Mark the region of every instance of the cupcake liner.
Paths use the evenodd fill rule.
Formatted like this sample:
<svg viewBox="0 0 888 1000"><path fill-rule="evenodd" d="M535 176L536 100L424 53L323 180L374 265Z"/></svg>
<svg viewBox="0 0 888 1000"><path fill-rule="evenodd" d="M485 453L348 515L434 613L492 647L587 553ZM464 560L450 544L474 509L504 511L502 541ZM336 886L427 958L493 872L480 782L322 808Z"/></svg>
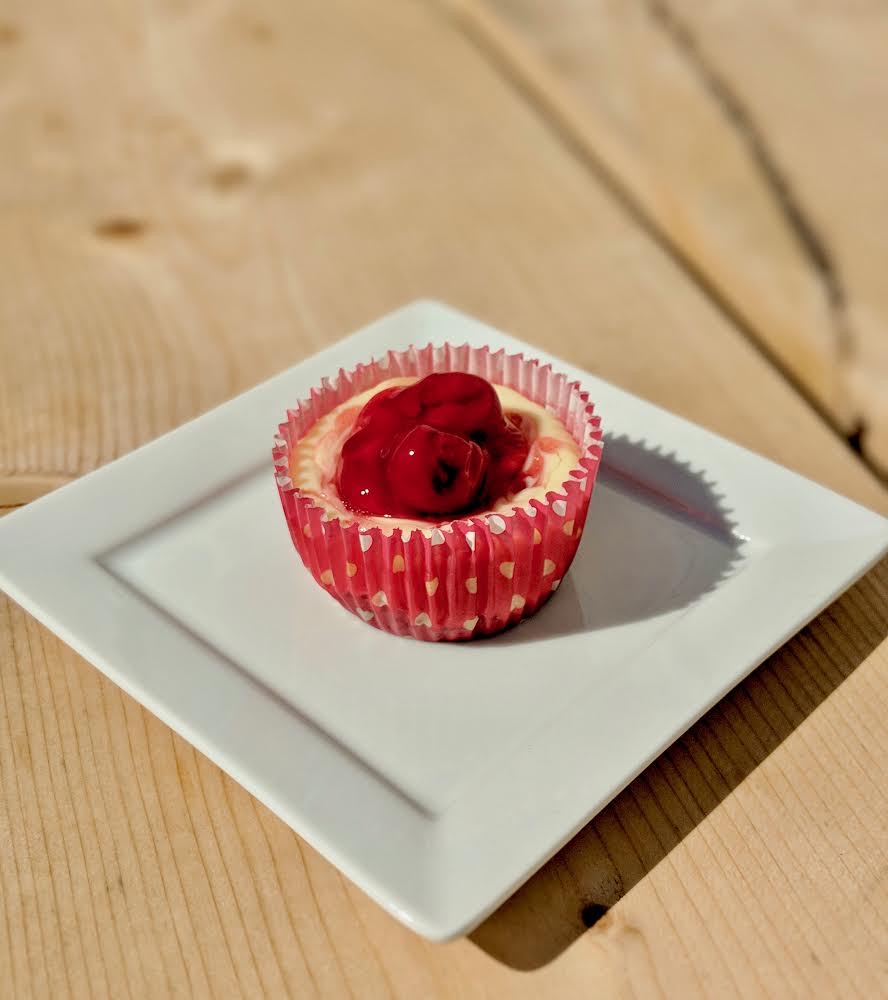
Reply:
<svg viewBox="0 0 888 1000"><path fill-rule="evenodd" d="M288 414L276 437L273 453L277 485L294 546L316 581L345 607L376 628L426 641L461 640L494 634L533 614L556 590L573 559L580 539L601 458L602 440L599 417L579 384L532 359L483 348L445 344L396 352L324 381ZM290 452L317 420L351 397L395 376L423 376L438 371L465 371L513 389L550 411L562 422L581 450L578 465L559 488L523 506L410 529L368 526L323 508L292 483L289 474Z"/></svg>

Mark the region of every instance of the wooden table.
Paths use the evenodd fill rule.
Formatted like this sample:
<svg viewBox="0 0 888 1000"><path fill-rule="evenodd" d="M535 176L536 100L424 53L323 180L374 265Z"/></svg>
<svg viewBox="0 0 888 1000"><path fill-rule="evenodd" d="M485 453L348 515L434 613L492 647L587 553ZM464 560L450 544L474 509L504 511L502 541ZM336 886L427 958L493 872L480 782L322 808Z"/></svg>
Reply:
<svg viewBox="0 0 888 1000"><path fill-rule="evenodd" d="M604 128L588 129L584 99L521 35L520 5L342 0L160 0L144 5L98 0L47 6L7 0L0 8L0 507L12 508L127 451L415 296L438 296L886 513L888 493L834 430L846 416L807 385L804 398L784 375L793 352L768 341L755 286L728 268L704 267L632 187L641 172L624 157L625 184ZM470 938L433 946L398 925L249 795L8 600L0 605L0 992L16 997L309 996L876 996L888 980L888 561L828 609L664 754ZM573 131L551 95L572 94Z"/></svg>

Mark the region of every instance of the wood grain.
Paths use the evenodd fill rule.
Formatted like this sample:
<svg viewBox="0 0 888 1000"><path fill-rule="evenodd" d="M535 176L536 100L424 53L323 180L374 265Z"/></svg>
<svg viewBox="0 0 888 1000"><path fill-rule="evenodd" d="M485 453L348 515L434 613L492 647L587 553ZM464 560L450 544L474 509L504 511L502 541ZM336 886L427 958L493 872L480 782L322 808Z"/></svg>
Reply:
<svg viewBox="0 0 888 1000"><path fill-rule="evenodd" d="M0 339L0 506L96 467L415 295L446 299L876 507L888 511L884 490L589 167L440 6L404 2L381 5L164 0L142 7L109 1L47 9L6 3L0 20L0 197ZM238 786L7 600L0 603L0 976L14 996L461 996L875 995L886 973L886 651L888 568L884 563L697 725L470 939L432 946L395 923Z"/></svg>
<svg viewBox="0 0 888 1000"><path fill-rule="evenodd" d="M881 69L888 40L888 12L878 0L849 4L741 2L703 4L679 0L659 0L532 3L528 0L468 0L457 5L471 34L500 55L562 129L588 150L656 229L840 427L860 434L865 454L888 474L888 298L878 262L885 258L888 193L881 179L888 169L885 117L888 81Z"/></svg>

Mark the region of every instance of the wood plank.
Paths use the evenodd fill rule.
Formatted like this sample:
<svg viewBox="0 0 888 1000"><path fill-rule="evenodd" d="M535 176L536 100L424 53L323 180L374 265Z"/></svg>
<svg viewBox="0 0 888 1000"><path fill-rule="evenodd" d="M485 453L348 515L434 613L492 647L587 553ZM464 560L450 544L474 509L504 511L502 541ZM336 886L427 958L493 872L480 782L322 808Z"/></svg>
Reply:
<svg viewBox="0 0 888 1000"><path fill-rule="evenodd" d="M107 1L46 11L25 3L5 15L0 112L1 255L0 469L9 490L26 477L79 475L341 336L343 332L414 296L438 295L885 511L885 492L700 290L437 8L421 4L164 2L141 7ZM396 924L239 787L7 600L0 607L0 972L15 996L567 996L599 990L602 995L875 994L884 959L886 605L888 570L884 564L780 653L655 764L470 940L431 946Z"/></svg>
<svg viewBox="0 0 888 1000"><path fill-rule="evenodd" d="M7 99L0 118L0 190L16 193L0 227L0 317L7 374L0 386L0 475L73 476L118 456L415 295L437 295L874 506L883 494L851 456L823 450L829 434L728 322L575 159L470 46L457 39L432 9L375 19L348 6L342 28L311 8L283 15L273 7L220 6L209 0L137 14L109 3L105 14L85 16L75 7L48 26L23 6L8 59ZM327 64L323 73L305 49L316 36ZM501 136L488 134L502 117Z"/></svg>
<svg viewBox="0 0 888 1000"><path fill-rule="evenodd" d="M709 4L669 0L532 3L528 0L468 0L457 4L471 33L498 52L575 140L585 145L662 235L807 390L836 424L850 432L863 426L862 445L870 459L888 473L888 297L879 264L888 252L888 194L881 180L888 168L884 107L888 98L888 78L882 70L888 38L888 11L876 0L848 5L773 4L763 0Z"/></svg>

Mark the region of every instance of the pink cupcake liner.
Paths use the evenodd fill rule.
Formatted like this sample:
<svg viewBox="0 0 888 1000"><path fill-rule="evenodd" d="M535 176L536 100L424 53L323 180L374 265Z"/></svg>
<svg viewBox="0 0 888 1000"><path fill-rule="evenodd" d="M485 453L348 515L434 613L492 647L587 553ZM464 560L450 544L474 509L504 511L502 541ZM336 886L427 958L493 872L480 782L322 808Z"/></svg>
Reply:
<svg viewBox="0 0 888 1000"><path fill-rule="evenodd" d="M497 633L534 613L555 592L577 551L601 458L602 440L599 417L581 386L535 360L488 349L446 344L388 353L383 359L360 365L350 372L341 370L334 381L326 379L288 414L286 422L280 425L273 452L278 491L294 545L318 584L350 611L378 629L427 641L462 640ZM562 422L581 450L578 465L559 488L521 507L405 530L370 526L326 510L292 483L289 475L290 451L320 418L351 397L395 376L423 376L438 371L465 371L513 389L547 409Z"/></svg>

